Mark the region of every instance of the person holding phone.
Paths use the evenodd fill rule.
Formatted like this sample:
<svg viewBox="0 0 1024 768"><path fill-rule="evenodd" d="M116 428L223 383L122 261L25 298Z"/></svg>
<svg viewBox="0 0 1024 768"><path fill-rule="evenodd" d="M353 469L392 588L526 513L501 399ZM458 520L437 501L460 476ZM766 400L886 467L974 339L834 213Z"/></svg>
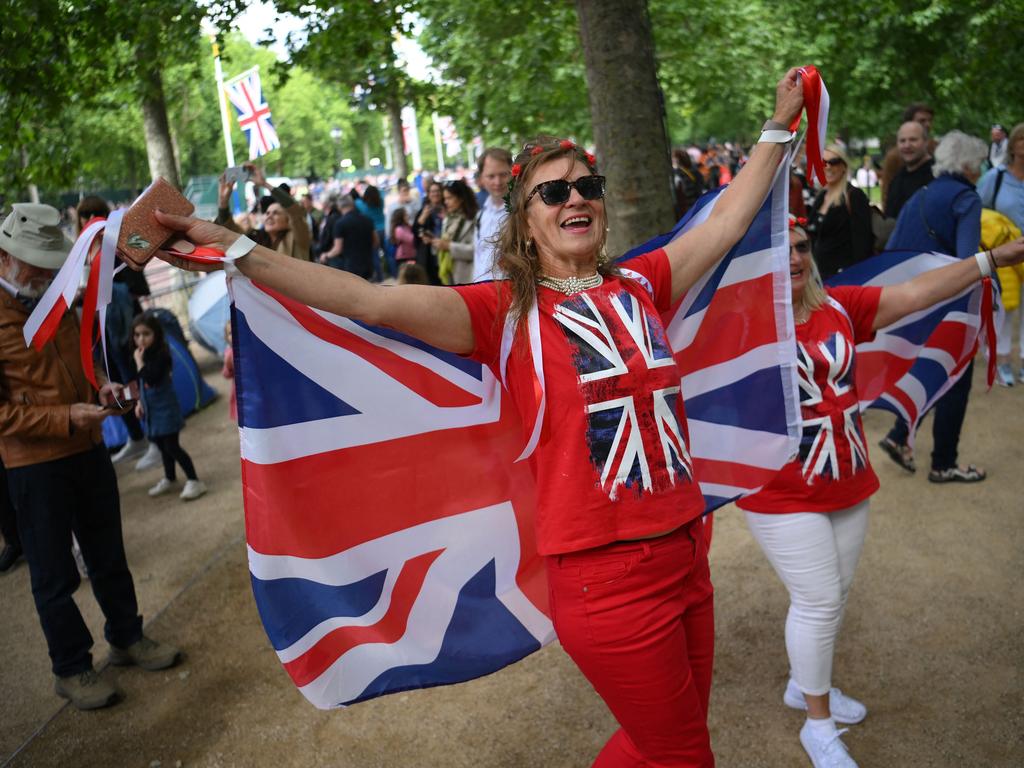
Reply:
<svg viewBox="0 0 1024 768"><path fill-rule="evenodd" d="M312 235L306 220L306 210L281 186L270 187L261 168L254 164L241 165L247 172L246 180L251 181L257 191L267 189L272 200L265 210L262 228L244 233L255 241L293 258L305 261L310 261ZM236 232L242 232L234 221L230 208L230 198L236 182L242 176L235 167L227 170L219 179L218 194L218 213L215 222Z"/></svg>
<svg viewBox="0 0 1024 768"><path fill-rule="evenodd" d="M148 670L160 670L175 664L180 656L178 648L146 638L124 547L117 478L101 433L101 423L110 413L104 406L124 397L123 385L107 381L102 366L96 366L100 402L87 379L80 358L79 326L72 312L61 317L52 341L40 349L24 344L25 323L68 256L70 245L59 228L60 214L49 205L16 203L0 228L0 369L5 393L0 402L0 457L6 467L10 498L16 512L18 532L31 579L32 594L51 661L55 692L81 710L106 707L118 701L121 692L110 680L96 672L92 660L93 638L72 596L82 581L72 555L72 535L76 535L92 586L105 620L104 633L111 645L111 662L117 665L134 664Z"/></svg>
<svg viewBox="0 0 1024 768"><path fill-rule="evenodd" d="M433 240L441 234L445 215L442 192L442 184L436 180L432 180L427 187L426 199L423 204L413 223L413 232L416 238L417 254L417 261L426 271L431 285L441 285L436 254L432 249Z"/></svg>

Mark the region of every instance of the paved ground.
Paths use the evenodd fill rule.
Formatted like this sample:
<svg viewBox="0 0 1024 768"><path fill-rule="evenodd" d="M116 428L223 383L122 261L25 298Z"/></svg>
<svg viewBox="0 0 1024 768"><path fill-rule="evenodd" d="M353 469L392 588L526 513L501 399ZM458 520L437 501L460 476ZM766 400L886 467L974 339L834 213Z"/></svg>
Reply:
<svg viewBox="0 0 1024 768"><path fill-rule="evenodd" d="M386 697L342 711L320 712L307 704L281 669L260 627L248 583L240 499L237 434L223 398L190 421L182 440L213 492L190 505L169 497L151 501L144 493L160 472L119 471L127 547L149 633L180 645L189 654L183 665L163 673L107 669L127 694L124 702L109 710L84 714L64 705L52 692L45 646L31 602L25 566L0 579L0 645L7 653L0 669L0 764L16 766L338 766L342 767L587 766L615 725L606 710L557 644L491 677L461 685ZM1019 471L1024 467L1024 387L984 394L977 381L962 447L965 459L987 466L992 479L977 486L937 486L904 474L882 456L874 456L883 487L873 500L871 527L837 652L836 683L868 704L870 717L845 737L860 766L1024 766L1024 698L1022 694L1024 517ZM780 705L787 671L782 636L786 595L744 526L742 515L731 508L717 515L712 560L717 593L717 655L710 725L720 766L809 766L796 738L802 717ZM102 618L86 585L75 595L96 638L102 638ZM866 424L874 446L889 419L872 413ZM926 456L931 442L928 428L920 436L919 455ZM219 376L209 364L208 379L224 391ZM107 654L102 639L95 648L98 662Z"/></svg>

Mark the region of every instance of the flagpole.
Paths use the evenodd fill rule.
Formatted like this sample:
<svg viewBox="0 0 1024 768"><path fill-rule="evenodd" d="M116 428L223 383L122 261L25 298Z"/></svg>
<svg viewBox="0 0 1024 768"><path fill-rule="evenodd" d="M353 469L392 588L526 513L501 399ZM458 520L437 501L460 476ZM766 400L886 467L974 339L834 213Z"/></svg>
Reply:
<svg viewBox="0 0 1024 768"><path fill-rule="evenodd" d="M219 47L214 36L212 42L218 96L227 162L228 167L234 166L235 162L230 130L230 122L226 102L223 73L219 53Z"/></svg>
<svg viewBox="0 0 1024 768"><path fill-rule="evenodd" d="M438 114L436 111L432 113L432 121L435 144L438 167L438 171L443 171L445 167L442 148Z"/></svg>

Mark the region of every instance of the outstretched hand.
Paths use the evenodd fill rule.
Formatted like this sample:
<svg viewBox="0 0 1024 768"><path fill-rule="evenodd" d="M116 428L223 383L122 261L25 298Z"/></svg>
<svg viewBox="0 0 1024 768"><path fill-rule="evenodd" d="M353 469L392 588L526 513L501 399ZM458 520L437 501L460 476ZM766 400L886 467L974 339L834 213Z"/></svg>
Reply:
<svg viewBox="0 0 1024 768"><path fill-rule="evenodd" d="M790 69L777 85L775 110L773 116L773 120L788 125L799 115L804 105L803 96L803 90L800 80L799 68L794 67Z"/></svg>
<svg viewBox="0 0 1024 768"><path fill-rule="evenodd" d="M188 252L196 246L205 246L225 251L240 235L212 222L196 218L169 214L157 210L154 215L160 223L182 235L182 240L171 243L174 249L183 252ZM197 264L163 250L158 250L156 255L161 259L179 268L190 271L208 272L223 268L221 264Z"/></svg>
<svg viewBox="0 0 1024 768"><path fill-rule="evenodd" d="M1014 265L1024 263L1024 236L1015 240L992 249L992 256L997 266L1001 267Z"/></svg>

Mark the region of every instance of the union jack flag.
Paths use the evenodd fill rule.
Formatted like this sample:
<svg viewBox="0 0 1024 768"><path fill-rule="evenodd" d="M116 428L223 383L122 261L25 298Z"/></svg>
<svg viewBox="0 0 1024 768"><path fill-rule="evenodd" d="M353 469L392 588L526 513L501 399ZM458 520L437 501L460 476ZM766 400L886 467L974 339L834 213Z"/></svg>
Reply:
<svg viewBox="0 0 1024 768"><path fill-rule="evenodd" d="M230 280L248 553L254 594L264 627L285 669L305 696L320 708L342 706L392 692L468 680L510 664L553 640L544 574L534 539L534 483L524 454L522 420L491 370L406 336L305 307L239 276ZM561 306L556 321L594 355L584 387L605 388L589 400L592 429L607 436L607 450L596 456L609 494L654 482L646 458L663 452L668 473L708 475L709 507L758 485L796 453L798 418L791 321L787 322L788 254L784 258L786 177L783 173L750 232L719 267L681 301L663 339L628 291L598 312L585 293ZM658 381L651 401L637 402L614 389L617 375L627 364L615 356L623 335L631 337L651 377L666 369L674 348L685 365L684 379ZM675 421L673 399L690 390L692 447L688 452L682 427ZM639 429L652 416L655 426Z"/></svg>
<svg viewBox="0 0 1024 768"><path fill-rule="evenodd" d="M855 370L854 361L854 349L842 333L834 333L828 339L810 347L797 341L797 360L803 429L799 457L802 462L802 476L811 485L817 477L826 476L836 480L852 476L867 465L866 443L859 419L860 407L854 387ZM818 369L824 371L826 381L819 383L815 377L815 360L824 362ZM846 313L839 303L830 298L828 303L844 317Z"/></svg>
<svg viewBox="0 0 1024 768"><path fill-rule="evenodd" d="M986 307L993 299L985 294L992 289L984 283L976 283L949 300L910 315L878 332L873 341L857 345L856 386L862 410L872 406L900 415L910 426L911 441L921 418L960 377L975 355L986 323L991 321L992 311ZM952 256L927 252L893 251L883 253L843 271L829 280L830 285L887 286L909 280L919 274L958 261ZM996 312L1003 311L996 301Z"/></svg>
<svg viewBox="0 0 1024 768"><path fill-rule="evenodd" d="M246 134L249 141L249 159L253 160L280 146L280 141L271 119L270 109L263 97L258 67L254 68L224 83L224 88L237 113L239 125Z"/></svg>

